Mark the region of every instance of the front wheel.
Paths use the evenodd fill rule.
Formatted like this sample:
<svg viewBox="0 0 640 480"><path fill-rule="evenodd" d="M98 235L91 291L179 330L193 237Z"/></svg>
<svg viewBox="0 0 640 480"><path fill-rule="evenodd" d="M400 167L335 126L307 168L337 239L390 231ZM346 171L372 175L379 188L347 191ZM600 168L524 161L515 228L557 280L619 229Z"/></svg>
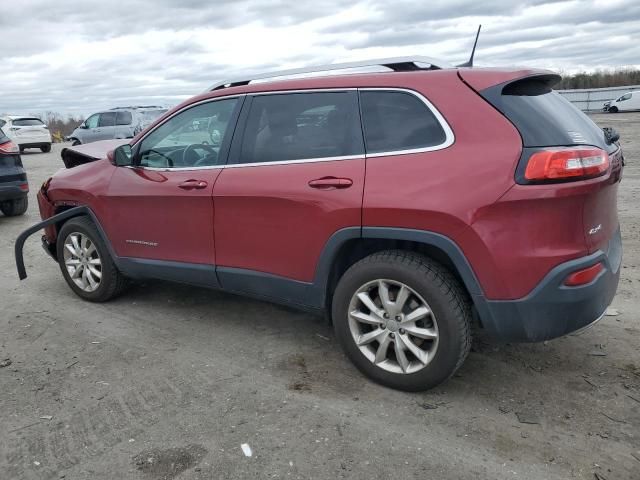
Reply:
<svg viewBox="0 0 640 480"><path fill-rule="evenodd" d="M49 143L41 146L40 148L43 153L47 153L51 151L51 144Z"/></svg>
<svg viewBox="0 0 640 480"><path fill-rule="evenodd" d="M81 142L79 140L75 139L73 139L71 144L72 146L76 146L81 145Z"/></svg>
<svg viewBox="0 0 640 480"><path fill-rule="evenodd" d="M470 302L462 287L446 268L425 256L413 252L397 251L386 251L371 255L353 265L341 278L334 293L332 311L335 333L348 357L366 375L385 386L408 391L418 391L430 389L447 380L461 366L469 351L471 343L470 326Z"/></svg>
<svg viewBox="0 0 640 480"><path fill-rule="evenodd" d="M619 111L618 108L619 107L614 106L612 107L610 107L609 110L610 113L617 113Z"/></svg>
<svg viewBox="0 0 640 480"><path fill-rule="evenodd" d="M92 221L87 217L75 217L64 224L59 233L57 243L57 257L61 271L67 283L78 296L86 300L94 302L104 302L120 294L126 285L126 280L116 267L106 246Z"/></svg>

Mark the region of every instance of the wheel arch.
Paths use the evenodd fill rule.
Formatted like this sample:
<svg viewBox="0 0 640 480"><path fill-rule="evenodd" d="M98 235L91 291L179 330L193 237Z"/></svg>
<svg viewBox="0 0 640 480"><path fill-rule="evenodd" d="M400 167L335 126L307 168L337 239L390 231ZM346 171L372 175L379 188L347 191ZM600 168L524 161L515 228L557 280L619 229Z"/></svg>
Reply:
<svg viewBox="0 0 640 480"><path fill-rule="evenodd" d="M346 238L335 247L330 258L320 258L325 262L329 261L330 265L326 270L326 277L322 283L324 290L324 306L329 312L334 290L339 280L349 267L365 257L377 252L385 250L403 250L421 253L444 265L461 284L471 299L480 318L486 310L486 302L482 288L469 262L458 245L450 238L434 232L410 229L386 227L363 227L359 237Z"/></svg>
<svg viewBox="0 0 640 480"><path fill-rule="evenodd" d="M117 258L110 242L106 234L94 212L87 206L65 206L56 211L56 214L30 227L21 233L16 240L14 251L15 259L19 277L21 280L27 277L26 270L24 265L23 250L24 244L27 238L33 234L47 227L54 226L57 234L64 223L66 223L69 219L81 216L85 216L89 217L96 227L112 258Z"/></svg>

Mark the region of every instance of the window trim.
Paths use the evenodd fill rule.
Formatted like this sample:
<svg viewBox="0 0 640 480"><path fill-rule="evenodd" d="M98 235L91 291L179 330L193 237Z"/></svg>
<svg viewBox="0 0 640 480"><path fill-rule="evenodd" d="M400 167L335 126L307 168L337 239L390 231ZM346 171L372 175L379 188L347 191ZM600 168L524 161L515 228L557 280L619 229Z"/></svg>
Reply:
<svg viewBox="0 0 640 480"><path fill-rule="evenodd" d="M416 90L404 87L351 87L315 88L242 93L209 98L187 105L173 113L152 129L148 131L131 146L136 156L138 147L145 138L172 118L186 110L205 103L234 98L250 98L256 96L279 94L335 92L358 91L358 100L360 91L378 91L403 92L413 95L423 102L439 122L445 133L445 141L438 145L413 149L379 152L366 154L366 138L365 142L365 153L357 155L288 160L271 162L237 163L230 164L226 163L220 165L196 167L152 167L132 166L127 168L139 168L148 170L168 172L175 171L200 170L250 167L261 167L273 165L299 164L373 158L430 152L446 149L455 143L455 136L449 124L440 112L426 97ZM247 105L242 105L235 125L226 161L227 163L235 141L236 129L240 126L244 128L246 121L241 112ZM363 125L362 115L360 111L360 125Z"/></svg>

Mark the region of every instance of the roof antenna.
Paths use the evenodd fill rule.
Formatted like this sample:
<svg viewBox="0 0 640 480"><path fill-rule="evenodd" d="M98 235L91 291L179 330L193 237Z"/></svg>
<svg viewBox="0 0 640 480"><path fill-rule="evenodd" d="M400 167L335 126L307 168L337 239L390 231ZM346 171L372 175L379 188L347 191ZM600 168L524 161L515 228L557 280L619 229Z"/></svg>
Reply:
<svg viewBox="0 0 640 480"><path fill-rule="evenodd" d="M481 23L478 28L470 58L467 62L457 65L457 67L473 67L473 62L476 48L481 28Z"/></svg>

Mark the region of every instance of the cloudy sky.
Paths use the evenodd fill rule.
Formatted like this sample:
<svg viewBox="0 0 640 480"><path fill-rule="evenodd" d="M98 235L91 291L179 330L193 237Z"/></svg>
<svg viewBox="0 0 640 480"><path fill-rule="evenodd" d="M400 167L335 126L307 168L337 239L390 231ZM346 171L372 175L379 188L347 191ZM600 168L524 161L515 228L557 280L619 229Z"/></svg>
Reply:
<svg viewBox="0 0 640 480"><path fill-rule="evenodd" d="M458 63L467 60L478 23L484 24L476 55L476 64L489 66L522 65L550 68L567 72L640 65L640 0L520 0L329 0L313 1L253 0L247 1L215 0L7 0L0 11L0 112L21 113L52 111L86 114L118 105L147 104L173 105L221 79L259 71L390 56L427 55Z"/></svg>

